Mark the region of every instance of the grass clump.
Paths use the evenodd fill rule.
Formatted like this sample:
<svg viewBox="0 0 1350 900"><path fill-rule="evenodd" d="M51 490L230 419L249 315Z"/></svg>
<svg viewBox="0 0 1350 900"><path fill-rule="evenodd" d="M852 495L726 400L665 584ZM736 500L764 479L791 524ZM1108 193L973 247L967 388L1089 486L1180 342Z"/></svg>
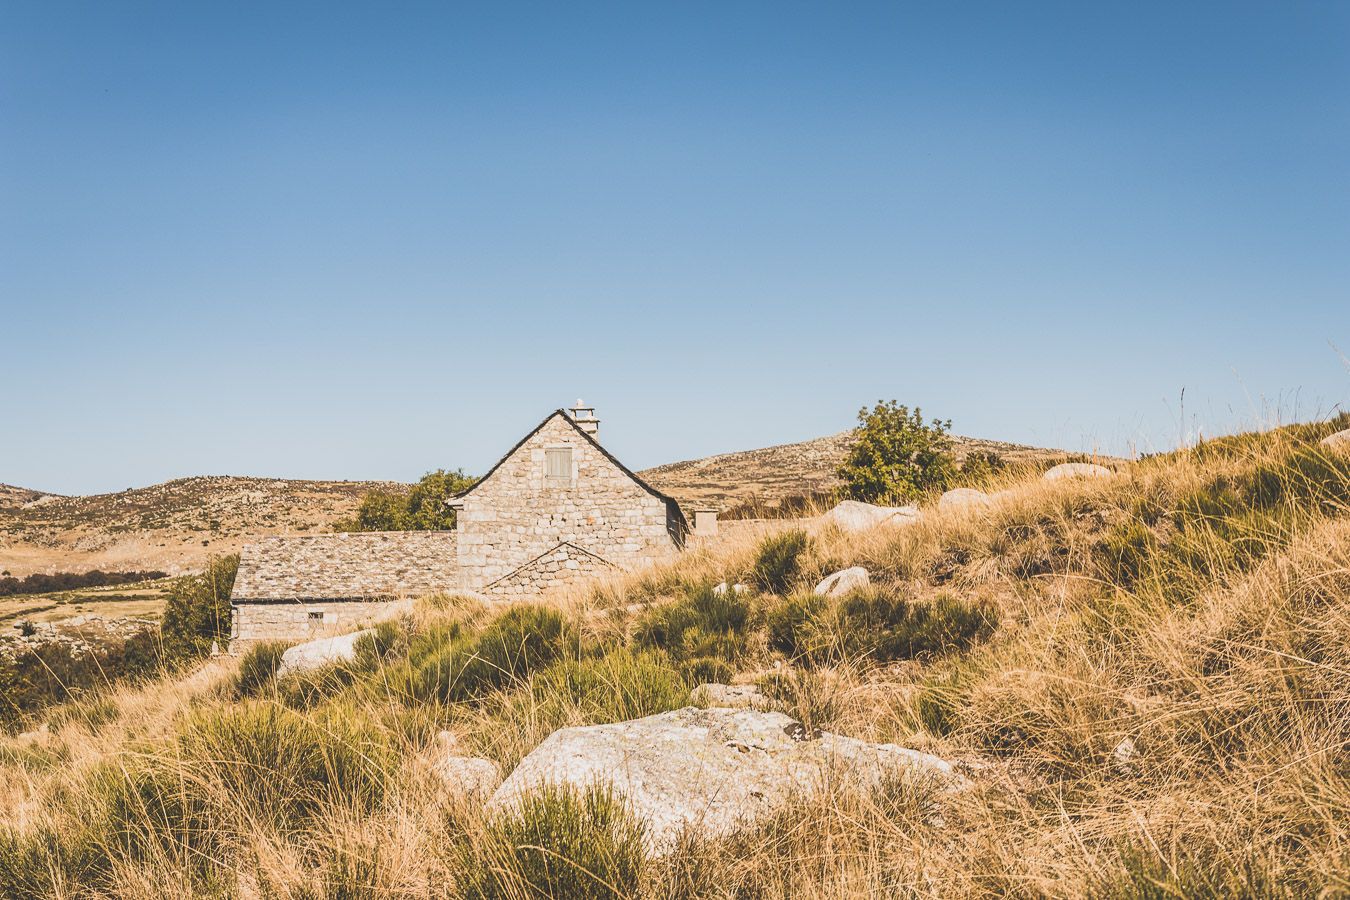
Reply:
<svg viewBox="0 0 1350 900"><path fill-rule="evenodd" d="M412 638L403 666L388 674L390 684L409 701L447 704L477 699L519 680L564 656L579 651L579 638L575 627L555 609L538 605L522 605L511 608L476 633L456 622L443 623Z"/></svg>
<svg viewBox="0 0 1350 900"><path fill-rule="evenodd" d="M551 718L558 721L561 710L576 710L585 724L603 724L639 718L680 708L688 702L689 686L679 671L672 667L663 653L620 649L597 658L567 659L556 662L537 674L532 681L531 690L535 702L541 709L555 711Z"/></svg>
<svg viewBox="0 0 1350 900"><path fill-rule="evenodd" d="M879 663L962 651L990 635L997 623L997 613L991 606L941 594L927 602L910 601L887 590L869 586L833 601L807 595L796 595L771 610L770 642L775 648L814 663L871 660Z"/></svg>
<svg viewBox="0 0 1350 900"><path fill-rule="evenodd" d="M550 785L524 799L518 810L502 815L490 825L481 844L466 851L463 867L467 880L462 893L466 900L516 900L520 898L549 898L553 900L587 900L591 898L630 898L639 895L644 860L643 830L609 789L596 785L582 792Z"/></svg>
<svg viewBox="0 0 1350 900"><path fill-rule="evenodd" d="M795 529L765 538L759 546L750 572L750 581L759 591L782 595L789 593L800 573L802 558L812 543L805 531Z"/></svg>
<svg viewBox="0 0 1350 900"><path fill-rule="evenodd" d="M277 641L264 641L251 646L242 657L234 682L233 689L234 695L239 698L258 696L274 684L285 651L290 646L287 642Z"/></svg>
<svg viewBox="0 0 1350 900"><path fill-rule="evenodd" d="M729 668L745 654L749 632L754 624L754 612L750 599L732 590L718 592L705 583L678 600L654 607L642 616L635 627L634 640L638 646L665 650L679 663L690 680L712 675L718 680L729 678Z"/></svg>

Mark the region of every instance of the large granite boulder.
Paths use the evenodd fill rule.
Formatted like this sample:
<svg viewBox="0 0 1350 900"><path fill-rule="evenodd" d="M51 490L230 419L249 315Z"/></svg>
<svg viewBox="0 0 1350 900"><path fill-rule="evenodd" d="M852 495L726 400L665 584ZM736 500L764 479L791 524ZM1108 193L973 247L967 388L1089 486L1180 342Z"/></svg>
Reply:
<svg viewBox="0 0 1350 900"><path fill-rule="evenodd" d="M569 728L555 732L526 757L489 800L489 811L516 810L524 797L544 784L583 787L596 782L608 784L645 826L649 851L659 855L672 849L686 828L706 838L721 837L784 808L793 797L809 796L826 783L845 779L861 788L875 787L885 780L912 777L937 779L950 788L963 782L948 763L936 757L890 744L879 745L826 733L813 733L783 713L748 710L687 708L616 724Z"/></svg>
<svg viewBox="0 0 1350 900"><path fill-rule="evenodd" d="M989 508L993 502L990 496L984 492L974 488L957 488L945 492L938 501L938 508L945 510L981 510Z"/></svg>
<svg viewBox="0 0 1350 900"><path fill-rule="evenodd" d="M1319 443L1323 446L1334 450L1350 452L1350 429L1346 429L1323 438Z"/></svg>
<svg viewBox="0 0 1350 900"><path fill-rule="evenodd" d="M1087 463L1064 463L1055 466L1045 472L1042 478L1046 481L1056 481L1065 479L1110 477L1114 473L1110 469L1099 465Z"/></svg>
<svg viewBox="0 0 1350 900"><path fill-rule="evenodd" d="M690 696L691 703L701 707L730 708L744 708L762 710L774 709L777 704L761 692L758 687L752 684L732 685L716 683L703 683L694 688Z"/></svg>
<svg viewBox="0 0 1350 900"><path fill-rule="evenodd" d="M870 583L869 574L865 568L855 566L838 571L827 576L815 586L814 593L826 597L837 597L844 596L855 590L867 587Z"/></svg>
<svg viewBox="0 0 1350 900"><path fill-rule="evenodd" d="M893 525L908 524L918 520L920 513L918 508L913 506L895 507L886 507L845 499L824 515L824 520L833 523L842 530L852 532L865 530L881 525Z"/></svg>
<svg viewBox="0 0 1350 900"><path fill-rule="evenodd" d="M356 655L355 643L363 636L373 633L373 629L365 629L349 634L316 640L294 646L284 651L277 673L278 677L293 673L309 671L334 662L354 660Z"/></svg>

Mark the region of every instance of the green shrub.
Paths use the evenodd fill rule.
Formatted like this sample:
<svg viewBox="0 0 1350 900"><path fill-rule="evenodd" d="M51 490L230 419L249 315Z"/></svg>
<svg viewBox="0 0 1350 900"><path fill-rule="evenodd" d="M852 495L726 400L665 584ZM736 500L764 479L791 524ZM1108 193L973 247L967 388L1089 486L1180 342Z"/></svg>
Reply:
<svg viewBox="0 0 1350 900"><path fill-rule="evenodd" d="M888 403L879 401L872 410L860 409L856 441L838 472L849 494L856 499L870 502L915 500L927 493L942 491L949 487L955 474L955 466L947 433L951 422L934 419L926 424L918 407L912 411L892 400Z"/></svg>
<svg viewBox="0 0 1350 900"><path fill-rule="evenodd" d="M248 649L242 658L234 682L234 695L239 698L257 696L267 687L273 684L284 653L290 644L279 641L268 641L255 644Z"/></svg>
<svg viewBox="0 0 1350 900"><path fill-rule="evenodd" d="M663 654L649 651L634 652L622 648L597 658L565 659L554 663L536 675L531 684L536 703L545 708L576 708L587 724L603 724L634 719L679 708L687 704L689 687L680 673L669 664Z"/></svg>
<svg viewBox="0 0 1350 900"><path fill-rule="evenodd" d="M161 618L161 634L165 656L172 661L204 656L210 652L213 642L225 642L230 635L231 617L230 597L239 562L239 555L210 558L206 569L201 575L180 579L171 591Z"/></svg>
<svg viewBox="0 0 1350 900"><path fill-rule="evenodd" d="M355 518L335 523L334 530L351 532L370 531L451 530L455 524L455 511L445 502L453 496L471 487L477 480L460 470L451 471L438 469L423 476L416 485L405 491L374 490L363 497Z"/></svg>
<svg viewBox="0 0 1350 900"><path fill-rule="evenodd" d="M795 529L766 538L760 545L750 575L751 582L761 591L780 595L788 593L800 572L801 558L810 546L810 538L803 530Z"/></svg>
<svg viewBox="0 0 1350 900"><path fill-rule="evenodd" d="M607 897L626 898L638 896L644 859L642 827L624 809L621 801L606 789L596 786L580 792L550 785L523 800L519 810L503 814L493 822L478 852L468 851L462 867L467 879L463 894L471 900L515 900L519 898L549 898L553 900L584 900Z"/></svg>
<svg viewBox="0 0 1350 900"><path fill-rule="evenodd" d="M834 602L799 598L793 605L777 610L777 646L816 663L856 660L866 658L882 662L964 650L993 631L997 621L996 611L988 605L971 603L944 594L927 603L912 602L874 587L856 591Z"/></svg>
<svg viewBox="0 0 1350 900"><path fill-rule="evenodd" d="M654 607L647 611L637 623L633 639L641 646L665 649L678 659L719 654L730 661L739 657L744 649L745 635L751 623L752 611L749 599L730 590L717 594L710 585L703 585L679 600Z"/></svg>
<svg viewBox="0 0 1350 900"><path fill-rule="evenodd" d="M144 631L122 640L110 639L89 652L78 652L65 642L49 642L21 650L14 655L0 655L0 724L13 724L56 704L94 695L120 682L133 681L158 675L164 668L157 635L152 631Z"/></svg>
<svg viewBox="0 0 1350 900"><path fill-rule="evenodd" d="M450 703L478 698L548 665L566 654L579 652L579 638L576 628L568 623L557 610L537 605L513 606L475 635L456 623L445 624L411 639L406 663L387 672L388 681L395 691L414 701Z"/></svg>
<svg viewBox="0 0 1350 900"><path fill-rule="evenodd" d="M820 616L830 604L826 598L808 591L799 591L771 605L766 614L769 648L792 657L802 655L806 649L799 640L805 635L807 623Z"/></svg>

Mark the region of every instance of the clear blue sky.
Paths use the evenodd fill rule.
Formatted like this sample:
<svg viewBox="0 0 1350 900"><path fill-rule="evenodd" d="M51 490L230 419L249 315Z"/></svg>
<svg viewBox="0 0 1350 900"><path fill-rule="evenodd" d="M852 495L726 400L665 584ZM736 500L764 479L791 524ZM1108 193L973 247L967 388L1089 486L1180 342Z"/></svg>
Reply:
<svg viewBox="0 0 1350 900"><path fill-rule="evenodd" d="M0 13L0 481L67 493L107 491L193 474L412 479L438 465L481 471L547 412L580 396L599 407L606 443L633 467L818 436L848 428L860 404L891 396L952 420L958 433L1089 450L1172 447L1183 432L1223 430L1350 405L1350 315L1350 3L837 3L131 4L10 1Z"/></svg>

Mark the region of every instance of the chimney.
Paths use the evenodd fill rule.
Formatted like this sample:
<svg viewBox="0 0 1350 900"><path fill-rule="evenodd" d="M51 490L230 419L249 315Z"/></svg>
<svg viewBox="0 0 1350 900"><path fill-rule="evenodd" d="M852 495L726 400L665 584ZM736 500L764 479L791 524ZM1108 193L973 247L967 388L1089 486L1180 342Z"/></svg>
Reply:
<svg viewBox="0 0 1350 900"><path fill-rule="evenodd" d="M583 432L598 440L599 425L600 421L595 415L595 408L584 405L583 401L579 398L574 406L569 410L574 420Z"/></svg>

